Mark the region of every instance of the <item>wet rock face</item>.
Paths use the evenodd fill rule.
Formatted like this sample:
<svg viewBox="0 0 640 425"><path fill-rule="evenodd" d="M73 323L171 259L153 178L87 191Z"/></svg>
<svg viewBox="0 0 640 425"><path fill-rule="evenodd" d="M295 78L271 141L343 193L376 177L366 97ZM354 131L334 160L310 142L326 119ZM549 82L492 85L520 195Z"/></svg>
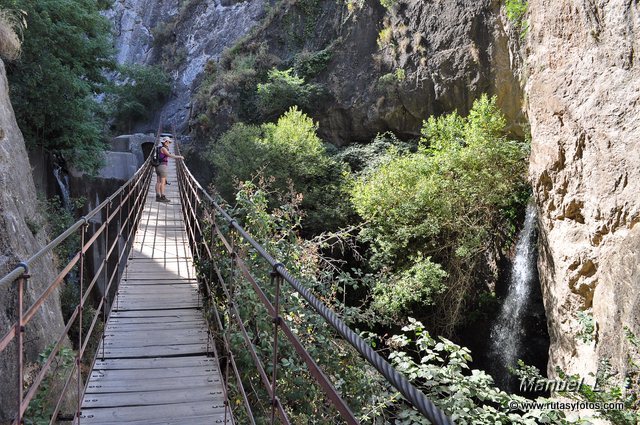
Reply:
<svg viewBox="0 0 640 425"><path fill-rule="evenodd" d="M175 125L179 129L184 129L190 115L191 96L208 60L216 60L225 48L230 46L240 37L252 28L263 14L264 0L237 1L233 0L187 0L180 2L173 0L117 0L106 16L114 23L115 41L118 63L157 64L162 60L162 46L168 42L172 44L169 57L163 59L169 62L174 83L172 97L162 110L163 122ZM154 39L161 36L166 39L159 45ZM144 132L149 128L139 128Z"/></svg>
<svg viewBox="0 0 640 425"><path fill-rule="evenodd" d="M42 230L43 220L38 211L36 191L31 173L31 169L22 135L16 123L9 97L4 64L0 60L0 188L0 269L0 277L14 269L18 262L28 259L45 245L45 236ZM64 327L60 309L59 298L55 292L48 302L40 309L26 329L25 338L25 361L30 362L36 361L40 352L62 332ZM9 423L16 411L18 397L17 374L17 347L14 340L0 356L0 386L2 393L0 400L0 423ZM27 309L55 278L56 274L51 255L46 255L31 267L31 274L24 297L24 304ZM0 337L4 336L17 319L15 312L17 307L17 285L12 283L0 288Z"/></svg>
<svg viewBox="0 0 640 425"><path fill-rule="evenodd" d="M587 1L577 0L529 0L530 28L527 65L529 76L526 88L532 136L530 174L540 212L542 244L539 266L551 336L549 373L554 374L554 366L583 376L596 370L598 359L609 358L618 371L624 372L628 347L624 334L624 326L640 336L640 138L640 113L640 67L636 55L640 47L640 24L637 3L618 0ZM577 319L577 311L592 308L596 329L593 342L583 343L576 336L584 328Z"/></svg>

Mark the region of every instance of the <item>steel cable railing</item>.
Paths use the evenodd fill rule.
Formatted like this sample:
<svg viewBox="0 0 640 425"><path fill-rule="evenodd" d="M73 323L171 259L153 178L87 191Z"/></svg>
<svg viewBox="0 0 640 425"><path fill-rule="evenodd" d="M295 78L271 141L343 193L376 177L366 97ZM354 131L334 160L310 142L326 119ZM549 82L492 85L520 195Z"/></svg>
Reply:
<svg viewBox="0 0 640 425"><path fill-rule="evenodd" d="M358 423L353 414L332 385L279 315L278 306L279 281L284 280L311 305L326 322L332 327L404 396L414 407L434 424L453 424L451 419L401 374L397 371L365 341L345 324L334 312L320 301L314 294L287 271L286 267L275 259L242 228L200 185L182 162L178 166L181 195L185 217L190 217L187 221L189 237L195 252L200 252L200 246L207 246L203 238L202 213L211 209L209 215L220 215L226 224L237 232L240 238L250 245L272 268L272 282L275 281L276 294L274 306L268 299L232 245L224 236L214 221L212 225L212 241L216 235L232 258L232 263L251 285L274 321L275 351L277 350L277 342L278 328L282 331L308 366L310 371L347 423ZM268 378L261 363L255 354L241 320L236 319L256 365L264 385L271 388L267 389L282 422L290 423L278 399L275 386L276 378L277 353L274 354L272 381ZM231 312L231 316L239 316L233 300L233 295L226 285L218 267L213 264L218 280L222 284ZM210 249L206 248L210 261L214 261ZM225 346L232 351L228 341L224 341Z"/></svg>
<svg viewBox="0 0 640 425"><path fill-rule="evenodd" d="M76 342L75 362L68 372L50 419L50 424L56 423L61 408L74 377L77 383L77 394L75 418L78 424L84 386L82 378L82 366L90 340L101 316L105 323L110 308L114 285L119 281L119 274L130 247L143 208L151 177L151 165L147 162L123 185L104 201L31 257L20 263L9 273L0 279L0 289L6 289L15 283L17 295L16 321L0 339L0 353L4 352L12 342L16 343L18 365L16 371L18 387L17 412L12 424L23 424L27 409L49 372L54 361L67 340L67 335L76 322L78 327L78 338ZM25 361L24 350L27 326L50 298L59 294L57 290L74 269L78 269L77 280L79 291L78 302L67 321L64 331L57 336L50 351L25 394L23 390ZM56 277L33 302L30 306L24 307L25 288L36 263L80 232L80 247ZM104 250L104 255L88 286L85 279L86 271L85 256L99 242L105 243L100 248ZM103 280L103 287L93 316L87 329L83 328L83 314L90 310L93 293L101 276ZM89 237L88 230L90 225L99 225ZM115 266L109 274L109 265ZM102 216L102 222L95 223Z"/></svg>

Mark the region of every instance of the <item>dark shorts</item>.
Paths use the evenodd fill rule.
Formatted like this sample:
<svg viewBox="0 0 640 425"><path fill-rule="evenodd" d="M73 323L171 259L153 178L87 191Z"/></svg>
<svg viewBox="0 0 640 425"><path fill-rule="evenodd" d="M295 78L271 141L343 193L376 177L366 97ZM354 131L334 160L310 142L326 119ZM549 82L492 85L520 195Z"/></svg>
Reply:
<svg viewBox="0 0 640 425"><path fill-rule="evenodd" d="M168 174L168 168L166 164L163 164L156 167L155 166L156 171L156 175L159 177L162 177L167 178Z"/></svg>

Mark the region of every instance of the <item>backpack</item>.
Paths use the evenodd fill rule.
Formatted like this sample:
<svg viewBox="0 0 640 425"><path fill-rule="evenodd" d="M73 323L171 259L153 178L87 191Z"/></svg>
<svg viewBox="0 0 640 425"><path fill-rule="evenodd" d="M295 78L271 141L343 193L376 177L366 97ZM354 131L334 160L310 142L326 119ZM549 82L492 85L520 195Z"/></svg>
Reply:
<svg viewBox="0 0 640 425"><path fill-rule="evenodd" d="M155 146L151 154L151 161L150 159L151 166L157 167L161 164L160 153L162 147L161 145L159 146Z"/></svg>

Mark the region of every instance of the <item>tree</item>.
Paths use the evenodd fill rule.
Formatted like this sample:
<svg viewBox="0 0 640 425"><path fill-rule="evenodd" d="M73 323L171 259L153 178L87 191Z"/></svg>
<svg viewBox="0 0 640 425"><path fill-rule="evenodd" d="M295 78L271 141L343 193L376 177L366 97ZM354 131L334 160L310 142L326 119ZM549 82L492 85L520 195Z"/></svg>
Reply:
<svg viewBox="0 0 640 425"><path fill-rule="evenodd" d="M109 21L101 15L97 2L91 0L23 0L18 8L26 12L27 27L25 31L21 58L8 66L8 76L10 83L12 101L18 123L25 137L28 147L42 147L48 151L62 156L81 169L90 171L99 168L104 143L101 138L102 109L95 97L103 92L106 81L104 71L113 68ZM15 7L14 0L0 0L0 7L5 8Z"/></svg>
<svg viewBox="0 0 640 425"><path fill-rule="evenodd" d="M110 105L113 110L114 125L118 130L129 131L133 122L150 118L152 112L156 110L168 96L171 90L170 78L159 66L126 65L118 68L114 86L109 97Z"/></svg>

